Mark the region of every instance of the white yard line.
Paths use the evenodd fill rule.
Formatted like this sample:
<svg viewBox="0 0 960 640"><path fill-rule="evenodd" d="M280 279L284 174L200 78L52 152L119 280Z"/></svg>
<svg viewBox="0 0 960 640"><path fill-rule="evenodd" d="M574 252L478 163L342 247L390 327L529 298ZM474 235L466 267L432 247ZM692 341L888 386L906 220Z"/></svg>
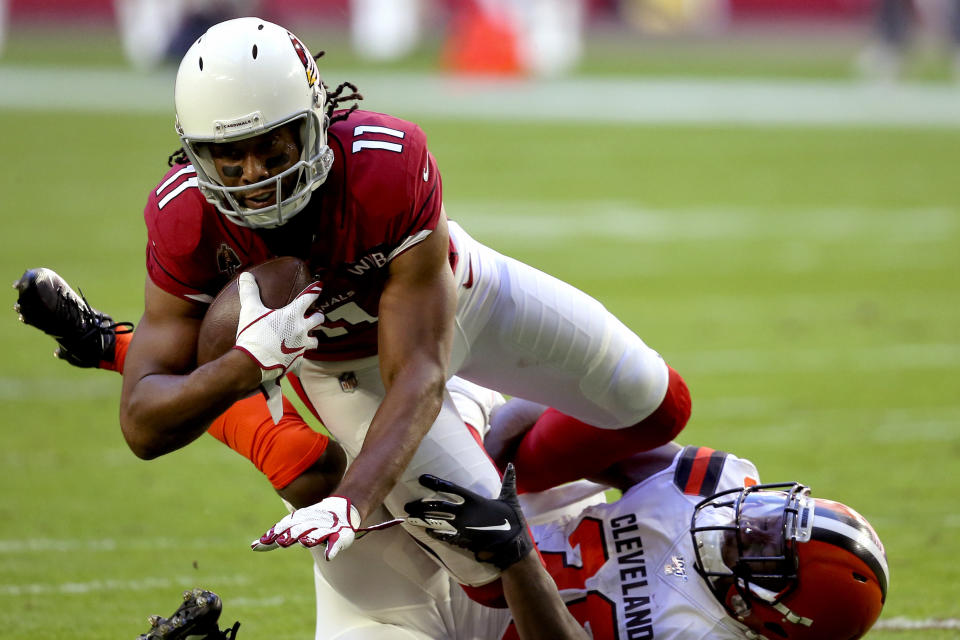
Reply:
<svg viewBox="0 0 960 640"><path fill-rule="evenodd" d="M594 77L539 81L468 79L427 73L359 73L330 70L324 74L329 85L347 79L359 85L370 108L410 117L527 121L704 124L767 126L833 126L960 127L960 88L946 84L873 85L847 81L800 81L732 79ZM169 72L146 74L125 69L56 68L3 65L0 69L0 107L35 109L172 114L173 74Z"/></svg>
<svg viewBox="0 0 960 640"><path fill-rule="evenodd" d="M844 208L786 210L721 207L696 209L656 209L615 201L584 201L559 203L511 201L458 201L455 197L446 203L449 217L462 223L467 232L482 238L548 243L582 237L633 242L708 241L727 239L739 241L765 239L842 241L846 240L883 239L897 243L944 242L944 235L960 233L960 215L955 209L941 208L887 210Z"/></svg>
<svg viewBox="0 0 960 640"><path fill-rule="evenodd" d="M98 580L83 582L40 583L18 584L0 584L0 596L5 596L66 595L81 595L117 591L140 591L179 588L191 588L196 586L197 576L185 575L170 578L150 577L134 580ZM247 585L252 581L249 577L240 574L224 576L204 576L205 584L218 584Z"/></svg>
<svg viewBox="0 0 960 640"><path fill-rule="evenodd" d="M881 620L872 628L875 630L929 630L952 629L960 629L960 619L915 619L903 617L898 617Z"/></svg>
<svg viewBox="0 0 960 640"><path fill-rule="evenodd" d="M47 378L39 379L17 378L0 378L0 401L35 399L40 397L49 399L51 395L51 389L55 389L57 400L69 400L111 397L119 400L120 388L120 377L102 376L97 376L84 379L78 378ZM36 329L28 328L23 328L22 333L32 332L36 333ZM50 345L54 344L51 339Z"/></svg>
<svg viewBox="0 0 960 640"><path fill-rule="evenodd" d="M683 370L699 374L755 373L759 372L780 373L800 373L833 370L864 372L942 369L955 370L960 368L960 343L942 343L938 344L893 344L838 348L771 349L767 350L755 349L705 350L694 352L671 352L670 361L682 364Z"/></svg>
<svg viewBox="0 0 960 640"><path fill-rule="evenodd" d="M0 584L0 595L10 597L48 595L57 595L62 596L96 594L117 591L143 591L179 588L192 588L196 581L196 576L176 576L171 578L151 577L135 580L97 580L85 582L78 582L15 584ZM873 630L931 630L960 629L960 619L939 619L935 618L917 619L901 617L880 620L874 627ZM253 608L286 606L291 603L312 600L312 597L289 598L284 596L274 596L267 598L246 598L242 597L231 600L231 606L239 608ZM250 578L242 575L230 575L228 576L209 576L204 579L207 584L230 585L250 585Z"/></svg>
<svg viewBox="0 0 960 640"><path fill-rule="evenodd" d="M195 538L191 539L166 537L150 538L135 538L122 539L100 538L93 539L59 538L0 539L0 554L45 553L81 553L181 549L203 549L224 547L227 543L221 538Z"/></svg>
<svg viewBox="0 0 960 640"><path fill-rule="evenodd" d="M277 596L262 598L237 597L230 599L229 604L232 608L269 608L278 607L307 602L315 602L315 596L311 593L297 597Z"/></svg>

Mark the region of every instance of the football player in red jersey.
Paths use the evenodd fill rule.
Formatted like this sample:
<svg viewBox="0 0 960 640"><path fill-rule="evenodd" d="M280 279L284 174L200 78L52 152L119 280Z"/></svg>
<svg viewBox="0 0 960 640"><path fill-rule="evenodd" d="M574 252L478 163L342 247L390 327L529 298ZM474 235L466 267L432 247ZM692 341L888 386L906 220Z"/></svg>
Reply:
<svg viewBox="0 0 960 640"><path fill-rule="evenodd" d="M329 102L313 58L299 40L283 28L256 18L244 18L214 25L184 56L176 81L177 125L187 163L176 164L150 196L145 212L148 232L146 308L126 358L120 422L130 447L148 459L189 443L232 404L260 385L274 398L281 374L295 372L307 400L352 460L333 496L283 519L253 545L259 550L294 544L325 545L328 559L349 545L366 514L383 502L393 514L424 492L416 478L429 471L492 497L499 488L498 475L444 393L444 382L451 374L557 407L535 429L541 438L565 441L567 456L599 429L619 429L630 446L650 448L671 440L687 421L690 400L682 380L658 355L592 298L557 280L481 246L444 215L439 169L417 125L385 115L353 109L336 111L336 98ZM205 305L235 272L277 254L305 258L319 283L319 292L305 293L316 312L308 317L292 305L259 320L256 284L241 280L242 302L249 318L233 352L194 370L194 342ZM414 530L462 583L479 587L496 579L498 573ZM623 451L612 444L609 451L594 451L590 463L602 468Z"/></svg>
<svg viewBox="0 0 960 640"><path fill-rule="evenodd" d="M443 389L451 374L556 407L539 419L530 436L554 443L556 481L606 467L628 447L650 449L672 439L689 418L689 396L682 379L647 345L592 298L559 281L480 245L445 216L440 173L422 131L412 123L374 112L336 109L343 86L328 97L313 58L297 38L281 27L253 17L216 24L192 46L181 63L176 82L176 113L183 154L151 193L144 213L148 231L145 310L126 354L120 416L124 437L137 456L150 459L190 443L252 391L262 387L280 421L278 379L292 372L294 386L342 446L350 462L333 495L282 520L253 545L260 550L299 543L324 548L329 559L350 544L360 523L382 502L394 514L426 492L416 481L423 472L445 477L488 497L499 491L499 476ZM241 277L244 326L234 349L215 361L196 368L196 336L207 304L234 274L269 257L291 254L307 261L318 283L296 304L261 317L256 283ZM461 583L478 587L496 581L499 571L411 529ZM597 429L607 430L608 447L596 446ZM305 300L314 311L304 318Z"/></svg>

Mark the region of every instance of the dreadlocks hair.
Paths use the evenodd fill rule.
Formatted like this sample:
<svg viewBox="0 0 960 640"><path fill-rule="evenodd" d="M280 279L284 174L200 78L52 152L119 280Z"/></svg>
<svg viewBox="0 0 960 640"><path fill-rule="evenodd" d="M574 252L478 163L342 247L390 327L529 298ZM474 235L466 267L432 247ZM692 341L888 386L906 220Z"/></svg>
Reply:
<svg viewBox="0 0 960 640"><path fill-rule="evenodd" d="M335 115L332 114L339 107L340 103L353 100L358 101L363 99L363 95L358 92L358 88L352 82L343 82L331 93L328 89L326 113L330 124L340 121L346 120L353 112L359 108L359 105L355 102L347 108L345 112ZM344 94L345 89L349 89L352 93Z"/></svg>
<svg viewBox="0 0 960 640"><path fill-rule="evenodd" d="M326 114L330 125L336 122L346 120L359 106L356 102L349 107L344 113L333 115L335 110L339 108L341 103L362 100L363 96L358 92L358 88L352 82L344 82L337 86L332 92L324 82L323 86L327 96ZM319 51L314 57L315 62L325 55L325 51ZM352 93L344 94L346 89L349 89Z"/></svg>
<svg viewBox="0 0 960 640"><path fill-rule="evenodd" d="M328 121L328 126L336 122L345 120L360 106L355 102L342 113L334 115L334 111L340 108L341 103L352 101L361 101L363 97L356 86L350 82L342 82L332 92L327 85L321 81L326 95L327 104L325 113ZM186 164L190 161L184 149L181 147L168 157L168 166L172 167L176 164ZM325 51L321 51L314 55L314 60L318 60L325 55ZM348 88L351 93L344 94Z"/></svg>
<svg viewBox="0 0 960 640"><path fill-rule="evenodd" d="M188 164L189 160L183 147L181 147L177 150L168 157L168 166L172 167L176 164Z"/></svg>

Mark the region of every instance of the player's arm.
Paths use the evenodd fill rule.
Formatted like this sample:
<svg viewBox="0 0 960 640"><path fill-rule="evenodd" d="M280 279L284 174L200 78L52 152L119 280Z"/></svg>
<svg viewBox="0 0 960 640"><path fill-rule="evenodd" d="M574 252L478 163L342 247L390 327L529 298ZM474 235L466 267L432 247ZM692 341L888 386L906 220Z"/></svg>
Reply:
<svg viewBox="0 0 960 640"><path fill-rule="evenodd" d="M379 358L386 394L370 426L359 454L348 468L336 494L350 497L362 517L381 503L409 463L423 438L434 422L441 407L452 341L456 298L455 285L448 261L449 241L445 216L441 214L436 228L427 238L393 260L379 306Z"/></svg>
<svg viewBox="0 0 960 640"><path fill-rule="evenodd" d="M319 502L330 494L339 482L346 464L345 454L339 445L309 428L291 404L285 404L281 423L274 423L262 398L251 398L232 405L212 423L208 433L247 458L268 477L280 496L298 508ZM59 344L57 356L78 367L102 367L123 373L128 344L133 335L133 323L114 323L110 316L95 309L58 274L47 268L28 269L13 285L19 295L15 308L23 322L55 337ZM174 298L174 308L183 310L189 319L204 312L202 308ZM193 356L185 353L183 357L192 370ZM171 344L192 344L188 340Z"/></svg>
<svg viewBox="0 0 960 640"><path fill-rule="evenodd" d="M237 350L230 350L222 357L194 370L197 339L205 307L179 298L163 290L148 279L145 292L145 310L129 347L124 367L120 411L121 428L128 445L139 458L151 459L184 446L200 436L214 419L236 401L257 388L261 381L260 369L247 355Z"/></svg>
<svg viewBox="0 0 960 640"><path fill-rule="evenodd" d="M585 632L563 603L552 578L544 567L536 553L530 552L523 558L506 569L501 575L505 597L521 640L586 640L587 636Z"/></svg>
<svg viewBox="0 0 960 640"><path fill-rule="evenodd" d="M524 640L582 640L587 637L583 629L565 606L553 580L540 561L519 504L516 492L516 478L513 466L508 464L498 498L486 498L446 480L427 474L420 476L420 484L435 492L435 496L409 502L405 505L408 523L426 528L430 536L473 551L478 561L492 563L502 570L501 577L504 593L520 637Z"/></svg>

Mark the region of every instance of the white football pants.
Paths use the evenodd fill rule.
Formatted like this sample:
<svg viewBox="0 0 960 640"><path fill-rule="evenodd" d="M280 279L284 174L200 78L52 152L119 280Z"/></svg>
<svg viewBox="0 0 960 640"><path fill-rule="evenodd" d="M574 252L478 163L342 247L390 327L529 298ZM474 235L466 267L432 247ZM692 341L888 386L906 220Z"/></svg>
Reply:
<svg viewBox="0 0 960 640"><path fill-rule="evenodd" d="M550 406L590 424L606 429L634 425L655 410L667 392L668 370L661 357L595 300L569 285L477 243L452 221L449 230L460 257L454 274L458 285L458 304L450 373L481 385ZM499 475L484 451L468 431L451 397L447 393L438 417L402 477L383 503L392 514L404 516L403 504L430 494L418 482L419 475L429 472L491 497L499 494ZM305 361L299 374L305 391L326 427L353 459L359 452L367 430L385 394L376 357L344 362ZM494 566L476 562L472 554L433 539L415 527L407 528L460 583L477 586L493 581L499 574ZM342 377L350 378L349 384L341 384Z"/></svg>

